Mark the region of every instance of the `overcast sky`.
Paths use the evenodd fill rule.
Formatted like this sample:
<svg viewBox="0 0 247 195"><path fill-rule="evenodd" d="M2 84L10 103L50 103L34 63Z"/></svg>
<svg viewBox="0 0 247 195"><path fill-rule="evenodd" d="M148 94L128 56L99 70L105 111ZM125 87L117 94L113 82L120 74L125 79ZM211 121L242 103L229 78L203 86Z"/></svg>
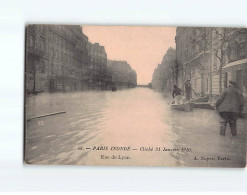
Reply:
<svg viewBox="0 0 247 195"><path fill-rule="evenodd" d="M155 27L149 26L83 26L83 31L88 37L90 42L98 42L99 44L104 46L107 54L107 58L113 60L122 60L126 61L130 64L132 68L136 70L137 76L138 84L147 84L151 82L153 71L162 60L163 56L166 52L169 47L175 48L175 41L176 27L161 27L157 26Z"/></svg>

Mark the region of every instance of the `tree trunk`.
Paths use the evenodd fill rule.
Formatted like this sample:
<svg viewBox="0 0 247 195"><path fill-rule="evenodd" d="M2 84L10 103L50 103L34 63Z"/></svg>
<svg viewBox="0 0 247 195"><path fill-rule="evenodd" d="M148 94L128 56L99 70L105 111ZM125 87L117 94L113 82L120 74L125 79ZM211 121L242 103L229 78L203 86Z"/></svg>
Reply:
<svg viewBox="0 0 247 195"><path fill-rule="evenodd" d="M219 71L219 93L223 92L222 91L222 70L223 64L220 64Z"/></svg>
<svg viewBox="0 0 247 195"><path fill-rule="evenodd" d="M65 78L64 71L64 67L62 67L62 82L63 92L65 92Z"/></svg>
<svg viewBox="0 0 247 195"><path fill-rule="evenodd" d="M204 87L205 82L204 81L205 77L204 76L204 71L201 75L201 96L204 96L204 90L205 92Z"/></svg>
<svg viewBox="0 0 247 195"><path fill-rule="evenodd" d="M223 53L221 49L221 57L219 71L219 93L223 92L222 91L222 74L223 60Z"/></svg>

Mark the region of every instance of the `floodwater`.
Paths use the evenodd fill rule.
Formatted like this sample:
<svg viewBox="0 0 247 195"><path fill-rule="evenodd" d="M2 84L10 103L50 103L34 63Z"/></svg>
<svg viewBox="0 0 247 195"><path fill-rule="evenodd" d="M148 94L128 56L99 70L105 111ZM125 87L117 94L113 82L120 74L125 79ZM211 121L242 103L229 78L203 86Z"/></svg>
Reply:
<svg viewBox="0 0 247 195"><path fill-rule="evenodd" d="M173 166L192 166L241 167L245 166L245 139L246 141L245 130L246 120L238 119L238 133L237 137L232 137L228 126L225 138L219 135L219 117L213 110L196 109L192 112L182 112L169 109L169 102L164 99L163 95L147 88L133 88L114 92L108 91L95 91L68 93L55 93L51 94L45 93L34 96L27 97L26 102L26 118L44 114L62 111L66 111L65 114L56 115L33 119L26 122L26 126L25 159L27 163L38 164L114 165Z"/></svg>

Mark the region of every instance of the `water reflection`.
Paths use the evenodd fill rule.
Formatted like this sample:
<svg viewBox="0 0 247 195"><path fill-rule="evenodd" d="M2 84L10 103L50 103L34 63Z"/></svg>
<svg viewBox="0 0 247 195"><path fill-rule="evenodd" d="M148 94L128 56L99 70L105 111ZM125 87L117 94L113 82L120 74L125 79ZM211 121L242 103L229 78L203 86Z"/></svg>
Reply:
<svg viewBox="0 0 247 195"><path fill-rule="evenodd" d="M52 164L94 164L117 165L150 165L158 166L162 165L169 166L207 166L211 163L197 162L193 160L195 155L230 155L233 159L231 164L238 165L242 162L244 155L238 155L244 152L245 137L239 137L233 140L229 134L223 140L218 134L218 117L213 111L207 110L196 110L192 112L182 112L170 110L166 101L161 94L145 88L137 88L113 92L106 91L104 92L88 92L66 93L42 94L35 96L28 97L26 102L27 114L27 118L37 115L60 111L66 111L66 114L57 115L33 120L27 122L26 160L31 163ZM192 148L193 153L177 151L171 152L146 151L144 152L139 150L143 146L147 147L174 148ZM91 148L94 146L132 146L130 148L138 150L125 151L93 151L85 148ZM130 156L132 160L101 160L99 156L102 155L117 155ZM239 121L239 135L244 134L243 121ZM222 166L227 164L218 163L214 162L216 166ZM85 150L78 150L78 146L83 146Z"/></svg>

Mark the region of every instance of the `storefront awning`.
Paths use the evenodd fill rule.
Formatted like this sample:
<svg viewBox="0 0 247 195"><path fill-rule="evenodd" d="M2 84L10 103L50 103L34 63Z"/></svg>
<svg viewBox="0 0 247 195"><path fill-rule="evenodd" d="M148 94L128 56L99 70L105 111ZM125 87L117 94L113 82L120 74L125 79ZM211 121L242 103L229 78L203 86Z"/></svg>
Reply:
<svg viewBox="0 0 247 195"><path fill-rule="evenodd" d="M234 70L236 70L247 69L247 58L245 59L244 59L232 62L226 65L222 68L223 73L228 72Z"/></svg>

